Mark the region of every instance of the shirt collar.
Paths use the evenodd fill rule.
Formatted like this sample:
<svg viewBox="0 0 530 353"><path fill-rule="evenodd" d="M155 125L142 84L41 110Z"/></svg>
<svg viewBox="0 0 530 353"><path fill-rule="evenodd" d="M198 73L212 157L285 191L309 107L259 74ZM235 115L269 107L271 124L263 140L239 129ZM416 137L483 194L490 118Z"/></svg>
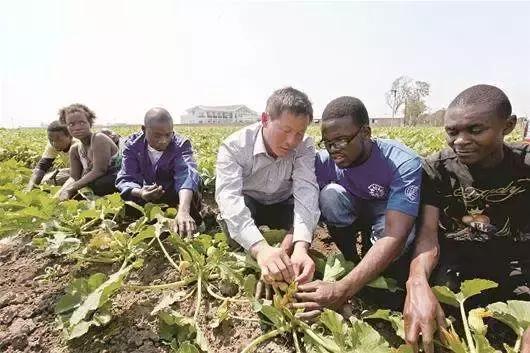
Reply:
<svg viewBox="0 0 530 353"><path fill-rule="evenodd" d="M255 156L260 154L264 154L269 155L267 152L263 138L263 127L260 123L260 126L258 130L255 142L254 141L253 154Z"/></svg>
<svg viewBox="0 0 530 353"><path fill-rule="evenodd" d="M254 143L253 152L253 156L256 156L260 154L264 154L270 158L274 159L275 160L289 160L294 153L297 153L293 150L289 151L287 155L282 157L279 157L275 158L268 153L265 144L263 137L263 127L260 123L260 126Z"/></svg>
<svg viewBox="0 0 530 353"><path fill-rule="evenodd" d="M159 151L155 149L152 147L147 143L147 147L148 151L149 152L157 154L161 154L165 151Z"/></svg>

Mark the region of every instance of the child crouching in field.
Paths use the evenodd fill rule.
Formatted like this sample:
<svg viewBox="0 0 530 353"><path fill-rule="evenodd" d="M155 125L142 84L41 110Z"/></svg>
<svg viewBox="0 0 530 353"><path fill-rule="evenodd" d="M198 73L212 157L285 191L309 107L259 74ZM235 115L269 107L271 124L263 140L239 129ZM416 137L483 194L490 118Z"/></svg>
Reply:
<svg viewBox="0 0 530 353"><path fill-rule="evenodd" d="M152 108L145 115L142 131L130 136L125 143L123 150L123 162L116 181L116 185L123 199L133 201L141 205L150 202L167 204L178 209L176 220L177 231L183 235L190 235L196 232L197 228L203 221L200 215L201 205L199 190L200 179L194 159L190 141L182 136L176 135L173 131L173 120L168 111L162 108Z"/></svg>
<svg viewBox="0 0 530 353"><path fill-rule="evenodd" d="M80 143L77 143L70 148L69 156L70 162L70 177L64 185L59 193L59 198L62 202L75 196L78 190L86 186L90 187L96 195L101 196L115 192L115 179L120 166L121 158L117 146L109 137L102 133L94 133L91 131L95 118L95 114L88 108L81 104L73 104L60 110L60 121L67 126L68 130L73 137L78 139Z"/></svg>
<svg viewBox="0 0 530 353"><path fill-rule="evenodd" d="M63 185L69 177L69 169L67 168L58 169L49 173L47 173L53 165L55 159L62 155L67 155L73 142L73 139L66 126L59 121L54 121L48 125L47 132L48 142L42 155L34 170L27 187L28 191L42 182L57 185Z"/></svg>

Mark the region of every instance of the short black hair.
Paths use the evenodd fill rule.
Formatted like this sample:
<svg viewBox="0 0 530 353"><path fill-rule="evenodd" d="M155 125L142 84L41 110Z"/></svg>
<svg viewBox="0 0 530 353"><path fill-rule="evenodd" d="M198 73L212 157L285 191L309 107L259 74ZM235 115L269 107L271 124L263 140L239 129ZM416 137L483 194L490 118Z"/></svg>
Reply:
<svg viewBox="0 0 530 353"><path fill-rule="evenodd" d="M322 115L322 121L327 120L339 118L351 118L354 122L360 126L369 125L369 116L367 110L365 106L361 100L357 98L349 96L342 96L331 101L325 108Z"/></svg>
<svg viewBox="0 0 530 353"><path fill-rule="evenodd" d="M59 114L59 119L61 123L66 124L66 115L69 114L78 112L83 113L84 113L91 128L93 124L96 118L96 117L95 113L86 106L82 104L76 103L60 109Z"/></svg>
<svg viewBox="0 0 530 353"><path fill-rule="evenodd" d="M160 107L156 107L149 109L146 113L144 119L144 126L146 126L150 125L152 121L161 122L167 122L171 125L173 125L173 121L172 117L169 112L165 109Z"/></svg>
<svg viewBox="0 0 530 353"><path fill-rule="evenodd" d="M483 105L497 112L498 116L504 119L508 119L511 115L512 111L512 106L506 94L500 88L490 85L480 84L468 88L463 91L450 103L449 108L468 105Z"/></svg>
<svg viewBox="0 0 530 353"><path fill-rule="evenodd" d="M302 115L309 116L311 122L313 119L313 111L312 104L305 93L291 87L286 87L277 90L268 98L266 106L266 113L273 119L277 118L284 112L288 112L297 115Z"/></svg>
<svg viewBox="0 0 530 353"><path fill-rule="evenodd" d="M47 132L61 132L65 134L66 136L70 136L70 134L67 128L67 126L62 123L58 120L54 120L56 121L52 121L47 127Z"/></svg>

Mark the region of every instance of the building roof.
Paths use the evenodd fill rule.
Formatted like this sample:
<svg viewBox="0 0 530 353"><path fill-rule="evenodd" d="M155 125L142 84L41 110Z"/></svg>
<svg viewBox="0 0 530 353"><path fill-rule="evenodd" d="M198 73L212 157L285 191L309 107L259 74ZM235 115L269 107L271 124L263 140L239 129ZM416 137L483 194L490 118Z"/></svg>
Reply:
<svg viewBox="0 0 530 353"><path fill-rule="evenodd" d="M397 116L393 117L390 115L377 115L379 116L370 117L371 120L385 120L399 119L403 119L403 116Z"/></svg>
<svg viewBox="0 0 530 353"><path fill-rule="evenodd" d="M246 106L244 105L238 105L216 106L210 106L198 105L186 110L188 112L190 112L199 109L208 112L234 112L242 108L244 108L257 115L258 113L252 110Z"/></svg>

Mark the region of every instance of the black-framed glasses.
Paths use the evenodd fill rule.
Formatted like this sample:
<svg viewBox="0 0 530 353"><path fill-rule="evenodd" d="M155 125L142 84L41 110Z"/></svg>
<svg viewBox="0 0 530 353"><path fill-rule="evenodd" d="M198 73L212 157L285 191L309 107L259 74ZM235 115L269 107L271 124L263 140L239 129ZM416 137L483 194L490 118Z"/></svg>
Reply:
<svg viewBox="0 0 530 353"><path fill-rule="evenodd" d="M323 139L318 143L318 147L321 148L326 148L329 152L333 146L336 150L341 150L347 147L348 144L357 137L357 135L361 132L362 128L362 125L359 129L353 136L349 137L341 137L333 141L327 141Z"/></svg>

